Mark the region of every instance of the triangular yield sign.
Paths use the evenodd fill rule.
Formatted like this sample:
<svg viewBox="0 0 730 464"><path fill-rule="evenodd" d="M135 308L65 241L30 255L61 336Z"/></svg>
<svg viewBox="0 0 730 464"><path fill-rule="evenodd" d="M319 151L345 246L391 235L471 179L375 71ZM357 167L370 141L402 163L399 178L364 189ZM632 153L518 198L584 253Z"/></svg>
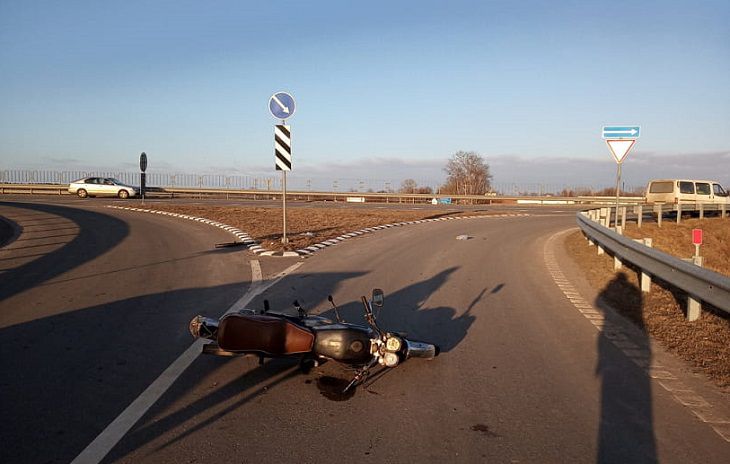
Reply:
<svg viewBox="0 0 730 464"><path fill-rule="evenodd" d="M621 163L625 158L632 147L637 140L629 139L613 140L606 140L606 144L607 143L612 154L618 163Z"/></svg>

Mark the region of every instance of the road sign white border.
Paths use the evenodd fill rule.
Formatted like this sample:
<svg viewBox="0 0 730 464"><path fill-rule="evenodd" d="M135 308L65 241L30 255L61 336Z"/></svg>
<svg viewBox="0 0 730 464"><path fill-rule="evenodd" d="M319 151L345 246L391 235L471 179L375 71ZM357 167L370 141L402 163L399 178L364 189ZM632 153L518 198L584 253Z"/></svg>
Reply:
<svg viewBox="0 0 730 464"><path fill-rule="evenodd" d="M638 140L634 139L629 139L613 138L611 139L605 139L605 142L608 147L610 152L614 158L617 164L622 164L628 156L629 153ZM631 144L624 154L621 160L619 160L610 143L611 142L629 142L630 140Z"/></svg>
<svg viewBox="0 0 730 464"><path fill-rule="evenodd" d="M601 138L605 140L612 139L632 139L636 140L640 137L642 130L642 126L638 124L603 124L601 127ZM608 137L604 136L604 129L607 127L638 127L639 131L639 135L635 137L620 137L612 136Z"/></svg>
<svg viewBox="0 0 730 464"><path fill-rule="evenodd" d="M286 91L277 91L271 95L268 101L267 107L270 113L275 119L280 120L286 120L292 117L296 111L297 105L296 100L290 92ZM281 118L275 115L271 109L271 102L275 96L280 94L285 94L289 96L294 104L294 108L289 115L285 118Z"/></svg>

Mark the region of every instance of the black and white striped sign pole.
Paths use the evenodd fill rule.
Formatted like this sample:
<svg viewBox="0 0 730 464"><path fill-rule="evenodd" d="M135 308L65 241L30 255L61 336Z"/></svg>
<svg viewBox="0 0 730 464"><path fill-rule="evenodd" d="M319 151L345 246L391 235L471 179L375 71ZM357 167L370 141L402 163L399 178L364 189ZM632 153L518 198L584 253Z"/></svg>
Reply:
<svg viewBox="0 0 730 464"><path fill-rule="evenodd" d="M269 98L269 110L274 117L281 120L281 125L275 125L275 162L276 170L282 171L282 194L283 216L283 233L282 242L284 245L288 244L287 234L286 213L286 175L287 171L291 171L292 166L291 149L291 133L290 126L286 124L286 120L295 114L296 104L294 99L288 92L277 92Z"/></svg>
<svg viewBox="0 0 730 464"><path fill-rule="evenodd" d="M288 244L287 234L286 201L286 175L287 171L291 171L292 164L291 147L291 133L290 126L285 124L285 121L282 121L282 125L275 125L275 160L276 170L282 171L282 195L283 217L283 231L282 244Z"/></svg>

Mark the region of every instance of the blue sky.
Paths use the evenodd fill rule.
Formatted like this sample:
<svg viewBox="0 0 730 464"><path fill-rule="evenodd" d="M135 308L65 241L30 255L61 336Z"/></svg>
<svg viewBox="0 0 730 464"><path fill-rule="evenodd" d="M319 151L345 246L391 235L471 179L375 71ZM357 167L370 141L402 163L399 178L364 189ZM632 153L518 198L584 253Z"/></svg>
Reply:
<svg viewBox="0 0 730 464"><path fill-rule="evenodd" d="M616 166L599 134L603 124L641 124L642 136L623 167L626 181L638 183L662 175L712 177L730 184L730 5L727 1L671 2L590 2L335 1L221 2L45 2L0 0L0 168L72 169L79 168L135 169L140 151L148 152L150 170L273 175L273 118L268 111L268 99L275 91L288 90L297 99L298 111L291 120L295 177L360 177L394 179L412 177L425 184L439 181L446 159L457 150L477 150L492 167L495 182L596 183L612 184Z"/></svg>

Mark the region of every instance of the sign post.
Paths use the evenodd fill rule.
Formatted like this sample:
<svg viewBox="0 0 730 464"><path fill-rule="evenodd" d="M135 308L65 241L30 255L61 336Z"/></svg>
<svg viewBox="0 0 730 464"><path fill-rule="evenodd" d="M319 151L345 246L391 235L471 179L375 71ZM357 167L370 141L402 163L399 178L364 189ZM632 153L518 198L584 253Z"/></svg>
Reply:
<svg viewBox="0 0 730 464"><path fill-rule="evenodd" d="M144 203L145 196L146 182L146 173L145 173L147 166L147 156L145 152L142 152L140 156L140 167L141 171L140 186L140 191L142 199L142 203Z"/></svg>
<svg viewBox="0 0 730 464"><path fill-rule="evenodd" d="M610 151L617 163L616 196L615 225L618 226L619 209L620 189L621 172L622 164L631 149L634 145L640 134L640 126L604 126L602 130L602 138L605 139Z"/></svg>
<svg viewBox="0 0 730 464"><path fill-rule="evenodd" d="M275 162L276 170L282 171L282 198L283 220L283 231L282 242L284 245L288 244L287 232L286 197L286 175L287 171L291 171L292 164L291 155L291 130L290 126L286 124L286 120L294 114L296 107L295 99L289 94L285 92L277 92L269 98L269 110L274 117L281 120L281 124L275 126L275 144L274 142Z"/></svg>

